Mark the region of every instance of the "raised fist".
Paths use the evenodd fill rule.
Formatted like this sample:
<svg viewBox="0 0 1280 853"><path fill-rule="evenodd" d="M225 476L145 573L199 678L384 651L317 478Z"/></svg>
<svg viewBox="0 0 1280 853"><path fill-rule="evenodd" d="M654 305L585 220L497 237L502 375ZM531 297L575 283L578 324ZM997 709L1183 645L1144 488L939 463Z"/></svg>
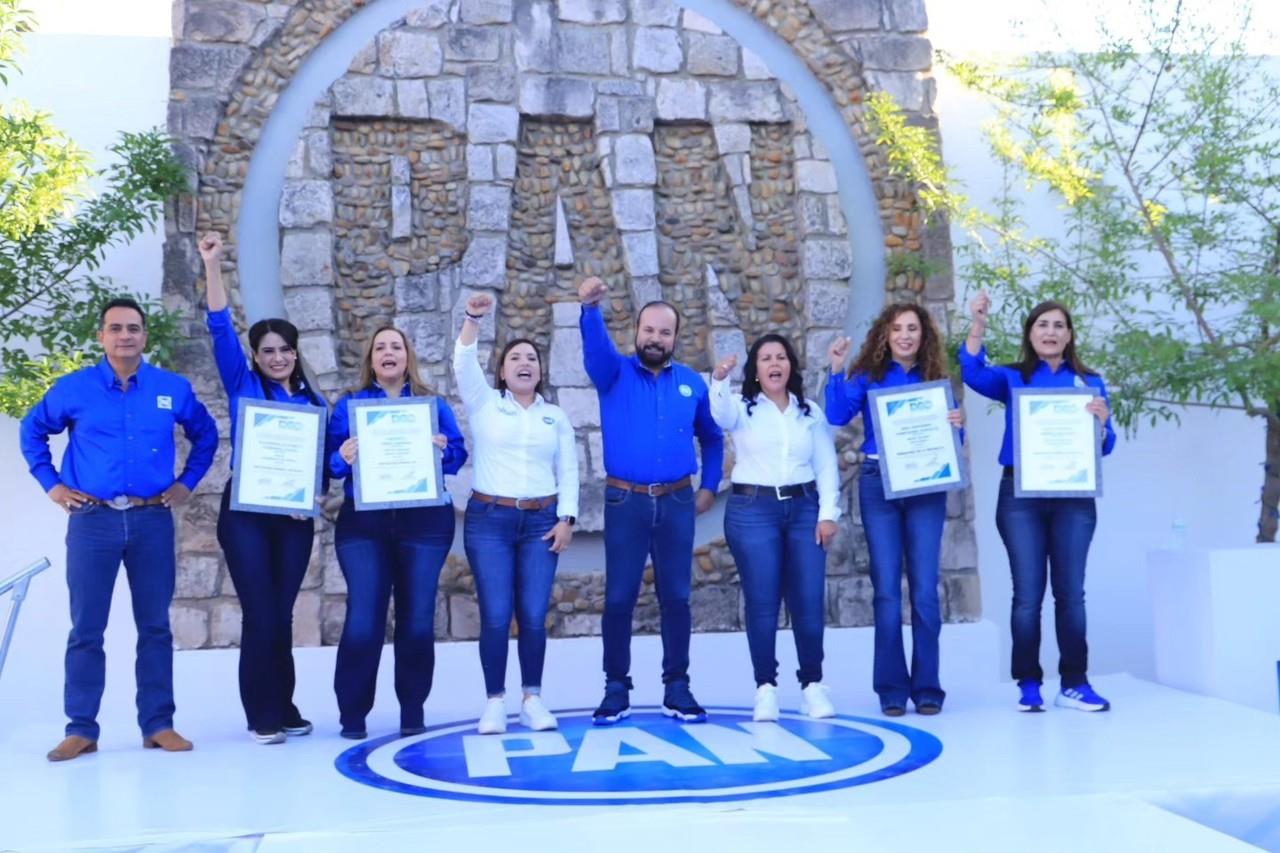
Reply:
<svg viewBox="0 0 1280 853"><path fill-rule="evenodd" d="M720 362L713 371L713 378L718 381L725 379L737 364L738 359L736 354L731 354Z"/></svg>
<svg viewBox="0 0 1280 853"><path fill-rule="evenodd" d="M990 297L985 290L980 290L971 300L969 305L971 318L975 324L980 324L985 325L988 313L991 303Z"/></svg>
<svg viewBox="0 0 1280 853"><path fill-rule="evenodd" d="M850 338L838 334L832 341L829 346L827 355L833 372L842 370L851 346L851 342Z"/></svg>
<svg viewBox="0 0 1280 853"><path fill-rule="evenodd" d="M474 294L467 299L465 306L466 313L479 317L485 315L493 306L493 298L487 294Z"/></svg>
<svg viewBox="0 0 1280 853"><path fill-rule="evenodd" d="M210 263L218 261L221 257L223 250L223 246L220 235L215 232L208 232L203 236L199 242L198 247L199 252L203 260Z"/></svg>
<svg viewBox="0 0 1280 853"><path fill-rule="evenodd" d="M578 293L579 301L585 305L595 305L599 303L607 292L607 287L601 279L592 275L581 282L578 289Z"/></svg>

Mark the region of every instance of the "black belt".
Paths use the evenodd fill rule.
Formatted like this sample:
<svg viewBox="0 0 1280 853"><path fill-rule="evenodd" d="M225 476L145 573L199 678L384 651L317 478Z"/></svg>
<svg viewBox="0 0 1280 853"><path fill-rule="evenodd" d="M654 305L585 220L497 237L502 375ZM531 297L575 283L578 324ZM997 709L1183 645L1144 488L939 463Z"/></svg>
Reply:
<svg viewBox="0 0 1280 853"><path fill-rule="evenodd" d="M732 490L733 494L749 495L755 497L762 493L767 495L772 494L779 500L784 500L802 496L817 490L816 481L810 481L806 483L781 486L765 486L749 484L732 483Z"/></svg>

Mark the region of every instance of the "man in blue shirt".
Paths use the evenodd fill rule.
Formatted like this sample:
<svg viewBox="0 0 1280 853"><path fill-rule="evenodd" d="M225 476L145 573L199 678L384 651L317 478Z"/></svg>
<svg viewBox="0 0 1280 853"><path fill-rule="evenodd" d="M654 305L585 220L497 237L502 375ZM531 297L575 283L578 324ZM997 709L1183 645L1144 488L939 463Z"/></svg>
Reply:
<svg viewBox="0 0 1280 853"><path fill-rule="evenodd" d="M145 747L184 752L193 745L173 730L172 645L168 611L175 585L174 526L170 508L184 501L210 467L217 444L217 426L184 378L143 362L147 321L136 301L115 298L101 311L98 337L106 357L94 365L59 379L21 422L21 449L31 472L50 498L69 513L66 569L72 625L65 660L64 708L69 719L64 740L47 755L50 761L62 761L95 751L99 730L96 718L105 681L103 641L116 574L122 559L127 573L138 636L136 668L138 721ZM191 447L183 472L175 479L174 424L181 424ZM47 438L69 429L69 442L59 470L54 466Z"/></svg>
<svg viewBox="0 0 1280 853"><path fill-rule="evenodd" d="M660 301L643 306L637 317L634 355L625 358L615 349L598 306L608 288L598 277L583 280L579 290L585 368L599 395L606 474L604 538L606 549L605 607L602 625L606 687L604 699L594 713L595 725L613 724L629 714L631 624L647 558L652 557L660 611L663 648L664 714L689 722L705 722L706 714L690 694L688 669L691 622L689 603L695 516L711 507L722 474L723 434L710 415L708 387L695 370L671 360L681 320L674 306ZM695 494L692 481L698 467L693 442L696 436L702 453L701 487Z"/></svg>

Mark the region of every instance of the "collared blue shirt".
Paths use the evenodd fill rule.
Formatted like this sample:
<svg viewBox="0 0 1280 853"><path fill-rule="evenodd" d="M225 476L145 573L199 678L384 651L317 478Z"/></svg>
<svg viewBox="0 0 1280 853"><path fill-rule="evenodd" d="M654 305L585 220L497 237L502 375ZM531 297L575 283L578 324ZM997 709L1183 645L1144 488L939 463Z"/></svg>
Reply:
<svg viewBox="0 0 1280 853"><path fill-rule="evenodd" d="M1103 379L1095 374L1078 376L1064 360L1054 372L1044 360L1040 360L1028 381L1024 381L1021 371L1018 367L1005 365L993 366L987 364L985 346L977 354L972 356L962 344L958 357L964 382L968 387L989 398L1005 404L1005 428L999 456L1000 465L1013 466L1012 407L1008 405L1012 399L1012 389L1025 387L1048 388L1088 387L1096 389L1104 400L1109 400ZM1111 454L1116 442L1116 434L1109 416L1104 427L1105 432L1102 447L1103 455Z"/></svg>
<svg viewBox="0 0 1280 853"><path fill-rule="evenodd" d="M869 391L882 388L898 387L925 381L918 365L913 365L910 370L904 370L898 362L892 360L884 377L877 382L861 372L847 378L844 371L830 373L825 390L825 409L827 420L833 425L842 426L850 422L855 415L862 415L864 438L861 449L864 454L878 454L874 422L869 400Z"/></svg>
<svg viewBox="0 0 1280 853"><path fill-rule="evenodd" d="M637 483L666 483L680 480L698 470L692 439L697 437L702 457L701 488L715 492L722 476L724 435L711 416L708 389L702 378L688 366L672 362L656 374L644 366L636 354L625 358L616 351L598 307L584 306L580 318L585 368L597 390L601 417L605 467L607 475Z"/></svg>
<svg viewBox="0 0 1280 853"><path fill-rule="evenodd" d="M329 473L344 480L344 493L349 500L353 497L353 485L352 468L341 456L339 448L350 436L350 427L348 399L386 399L388 394L379 386L375 385L345 395L337 401L330 417L326 440ZM463 438L454 415L443 397L438 397L438 426L441 434L446 435L447 443L442 452L442 470L444 474L456 474L468 457ZM407 382L402 392L402 397L412 396Z"/></svg>
<svg viewBox="0 0 1280 853"><path fill-rule="evenodd" d="M218 311L208 311L207 316L207 326L212 339L214 360L228 398L229 406L230 439L232 451L231 466L234 470L238 401L242 396L253 400L266 400L312 406L323 407L322 399L301 388L292 394L283 384L267 379L270 390L270 398L264 393L263 380L250 367L233 327L229 307Z"/></svg>
<svg viewBox="0 0 1280 853"><path fill-rule="evenodd" d="M125 388L104 357L96 364L60 378L21 421L20 447L33 476L47 492L60 483L106 502L119 495L147 498L156 496L174 483L175 459L174 425L179 423L192 447L177 481L193 491L212 463L218 440L217 426L185 378L142 361ZM69 445L61 461L61 470L55 469L47 438L70 429Z"/></svg>

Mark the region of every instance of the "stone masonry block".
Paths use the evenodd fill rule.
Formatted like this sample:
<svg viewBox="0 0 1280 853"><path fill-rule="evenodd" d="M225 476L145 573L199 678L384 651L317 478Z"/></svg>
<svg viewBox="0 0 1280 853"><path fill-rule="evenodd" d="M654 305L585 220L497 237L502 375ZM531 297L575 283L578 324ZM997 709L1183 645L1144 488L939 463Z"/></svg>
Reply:
<svg viewBox="0 0 1280 853"><path fill-rule="evenodd" d="M283 286L333 284L332 249L332 234L327 231L286 231L282 240L280 277Z"/></svg>
<svg viewBox="0 0 1280 853"><path fill-rule="evenodd" d="M685 55L677 31L669 28L642 27L635 30L632 62L636 69L662 73L678 71Z"/></svg>
<svg viewBox="0 0 1280 853"><path fill-rule="evenodd" d="M559 20L586 24L619 23L625 21L627 16L627 0L559 0Z"/></svg>
<svg viewBox="0 0 1280 853"><path fill-rule="evenodd" d="M334 208L332 189L328 181L324 180L285 181L282 191L279 213L279 224L285 228L303 228L331 222L333 218Z"/></svg>
<svg viewBox="0 0 1280 853"><path fill-rule="evenodd" d="M438 75L442 69L443 55L438 35L401 29L386 31L378 36L379 65L383 73L399 77L421 77Z"/></svg>
<svg viewBox="0 0 1280 853"><path fill-rule="evenodd" d="M661 120L707 120L707 100L706 87L697 81L687 80L661 79L658 84L656 99L656 117Z"/></svg>
<svg viewBox="0 0 1280 853"><path fill-rule="evenodd" d="M474 144L482 143L513 142L517 139L519 124L519 114L515 107L474 103L469 105L467 122L469 141Z"/></svg>
<svg viewBox="0 0 1280 853"><path fill-rule="evenodd" d="M520 111L526 115L586 118L593 116L594 89L590 81L564 77L531 77L524 80L520 90Z"/></svg>

